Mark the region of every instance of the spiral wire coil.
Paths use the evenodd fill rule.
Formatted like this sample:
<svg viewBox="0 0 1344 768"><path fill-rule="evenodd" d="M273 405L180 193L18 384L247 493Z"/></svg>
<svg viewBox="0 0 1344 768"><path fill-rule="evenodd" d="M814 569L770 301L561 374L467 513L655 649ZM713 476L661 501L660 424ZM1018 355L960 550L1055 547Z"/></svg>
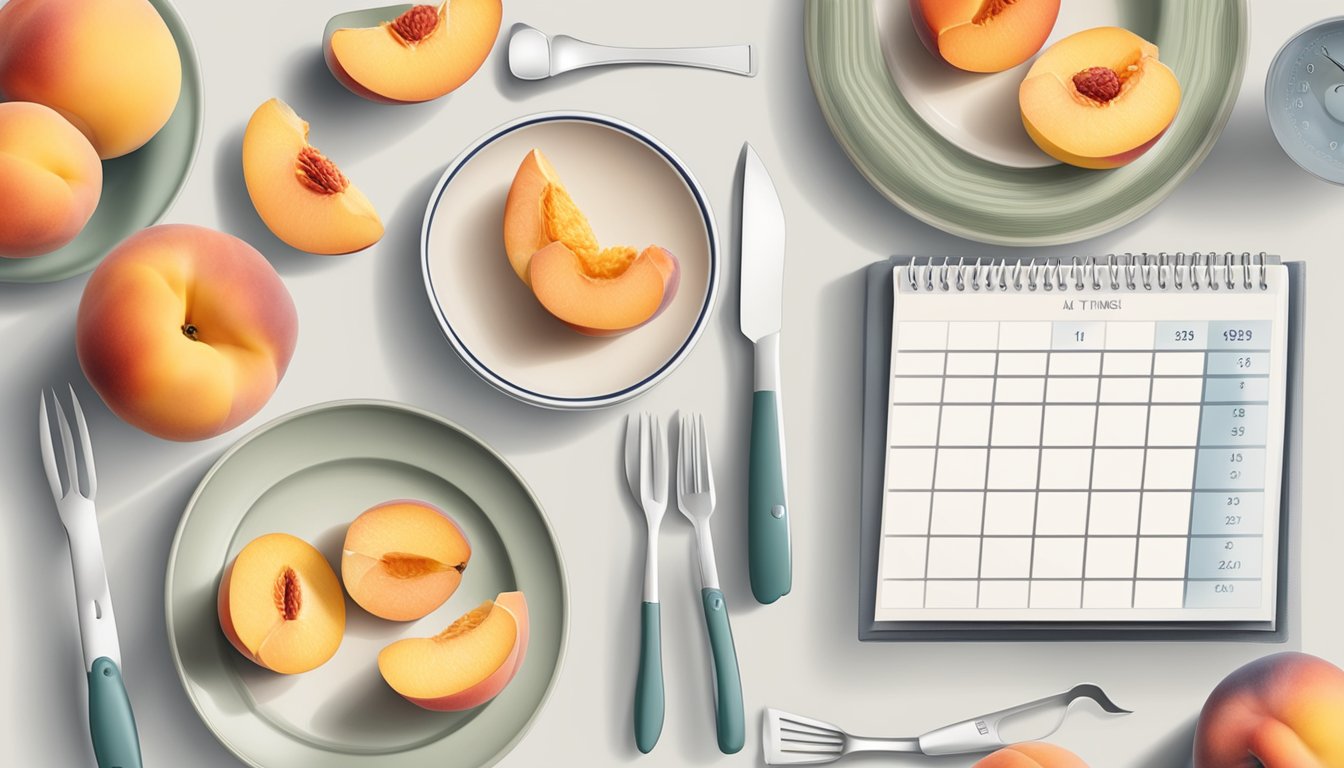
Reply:
<svg viewBox="0 0 1344 768"><path fill-rule="evenodd" d="M1122 286L1129 291L1242 290L1268 290L1267 266L1271 258L1265 253L1162 253L1112 254L1102 257L1074 257L1067 264L1058 259L983 260L915 258L905 268L905 282L912 291L1002 291L1120 291Z"/></svg>

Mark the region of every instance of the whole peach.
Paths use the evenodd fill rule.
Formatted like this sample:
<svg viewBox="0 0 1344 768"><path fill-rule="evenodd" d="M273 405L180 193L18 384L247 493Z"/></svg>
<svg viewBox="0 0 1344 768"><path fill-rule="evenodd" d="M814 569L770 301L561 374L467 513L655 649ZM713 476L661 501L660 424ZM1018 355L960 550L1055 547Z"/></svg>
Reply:
<svg viewBox="0 0 1344 768"><path fill-rule="evenodd" d="M61 113L86 136L103 159L115 158L136 150L154 136L169 119L177 103L181 84L181 60L173 35L149 0L11 0L0 9L0 91L6 99L42 103Z"/></svg>
<svg viewBox="0 0 1344 768"><path fill-rule="evenodd" d="M260 253L236 237L202 227L186 225L161 225L138 232L116 247L96 269L86 285L77 316L76 339L78 357L87 378L111 410L127 422L155 436L181 441L205 439L227 431L254 415L268 401L285 372L297 341L298 320L294 303L277 273Z"/></svg>
<svg viewBox="0 0 1344 768"><path fill-rule="evenodd" d="M80 233L96 209L102 191L102 167L96 152L85 137L62 116L48 107L26 102L0 103L0 257L21 258L44 254L66 245Z"/></svg>
<svg viewBox="0 0 1344 768"><path fill-rule="evenodd" d="M1285 652L1258 659L1234 671L1215 688L1202 709L1196 731L1194 759L1196 768L1337 768L1344 765L1344 670L1318 657L1296 652Z"/></svg>

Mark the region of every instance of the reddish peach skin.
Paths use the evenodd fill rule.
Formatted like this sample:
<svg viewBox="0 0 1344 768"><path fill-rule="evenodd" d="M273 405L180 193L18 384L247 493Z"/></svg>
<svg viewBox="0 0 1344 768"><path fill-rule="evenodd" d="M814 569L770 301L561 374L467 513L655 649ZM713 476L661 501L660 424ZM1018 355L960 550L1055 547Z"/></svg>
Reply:
<svg viewBox="0 0 1344 768"><path fill-rule="evenodd" d="M972 768L1088 768L1087 764L1074 753L1051 744L1039 742L1029 742L1010 746L997 751L977 762Z"/></svg>
<svg viewBox="0 0 1344 768"><path fill-rule="evenodd" d="M916 31L921 41L934 56L957 68L973 72L991 73L1006 70L1025 62L1043 46L1055 24L1060 7L1060 0L910 0L910 7Z"/></svg>
<svg viewBox="0 0 1344 768"><path fill-rule="evenodd" d="M24 102L0 103L0 258L27 258L57 250L77 237L92 215L100 199L102 187L102 165L95 150L83 134L57 112L43 105Z"/></svg>
<svg viewBox="0 0 1344 768"><path fill-rule="evenodd" d="M112 411L132 425L167 440L202 440L232 429L255 414L267 402L287 369L297 340L298 320L296 309L280 277L262 255L239 238L202 227L187 225L161 225L141 231L117 246L96 269L85 287L76 322L77 354L87 379Z"/></svg>
<svg viewBox="0 0 1344 768"><path fill-rule="evenodd" d="M1288 651L1256 660L1233 672L1214 689L1204 706L1195 732L1194 768L1339 768L1344 762L1344 670L1316 656Z"/></svg>
<svg viewBox="0 0 1344 768"><path fill-rule="evenodd" d="M507 655L497 667L484 678L462 690L432 697L416 696L397 690L403 697L420 707L435 711L460 711L477 707L489 701L499 694L514 677L524 661L529 641L529 617L525 598L522 592L501 593L493 602L492 612L501 610L516 627L512 646ZM396 671L386 668L392 663L388 660L389 650L394 646L390 646L379 655L379 667L385 679L392 685L389 675ZM441 658L449 658L454 649L450 647L442 649ZM472 659L462 659L455 664L470 664ZM432 640L401 641L424 643Z"/></svg>

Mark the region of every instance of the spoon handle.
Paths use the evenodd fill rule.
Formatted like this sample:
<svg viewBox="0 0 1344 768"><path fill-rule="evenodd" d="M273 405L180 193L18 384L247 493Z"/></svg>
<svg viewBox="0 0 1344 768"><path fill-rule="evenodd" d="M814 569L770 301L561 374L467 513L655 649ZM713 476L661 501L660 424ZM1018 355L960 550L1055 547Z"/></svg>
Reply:
<svg viewBox="0 0 1344 768"><path fill-rule="evenodd" d="M564 35L556 35L550 39L551 75L581 68L612 64L656 64L703 68L753 76L751 45L680 48L632 48L597 45Z"/></svg>

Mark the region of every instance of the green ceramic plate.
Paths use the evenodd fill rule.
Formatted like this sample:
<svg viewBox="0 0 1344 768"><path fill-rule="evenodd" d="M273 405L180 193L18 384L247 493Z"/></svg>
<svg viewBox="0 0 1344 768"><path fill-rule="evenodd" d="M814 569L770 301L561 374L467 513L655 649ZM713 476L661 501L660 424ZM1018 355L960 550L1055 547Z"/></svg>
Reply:
<svg viewBox="0 0 1344 768"><path fill-rule="evenodd" d="M149 0L165 21L175 39L182 65L182 85L178 103L168 122L149 142L135 152L103 163L104 180L99 206L77 239L57 251L26 259L0 259L0 282L30 283L58 281L91 270L115 245L134 232L157 223L166 214L187 180L200 142L203 118L203 87L196 52L182 20L168 0Z"/></svg>
<svg viewBox="0 0 1344 768"><path fill-rule="evenodd" d="M245 764L259 768L476 768L497 762L524 734L550 692L563 655L567 614L565 578L557 543L537 500L510 466L484 443L437 415L389 402L347 401L310 407L273 421L240 440L209 470L188 505L169 555L166 580L166 620L171 651L186 693L207 727ZM474 550L460 587L444 606L418 622L396 623L374 618L347 599L347 630L339 651L327 664L303 675L277 676L244 659L221 635L215 599L222 571L243 546L265 532L287 532L311 542L326 555L338 573L346 525L366 508L396 497L426 500L449 512L465 530ZM528 597L531 643L517 676L497 698L476 710L460 713L427 712L401 699L382 680L376 665L377 652L398 638L433 635L484 599L518 588Z"/></svg>
<svg viewBox="0 0 1344 768"><path fill-rule="evenodd" d="M1229 117L1242 81L1248 41L1248 0L1131 0L1119 4L1119 12L1133 31L1158 44L1162 61L1172 68L1182 85L1184 98L1173 126L1154 148L1126 167L1108 171L1091 171L1069 167L1009 168L965 152L921 119L895 86L888 71L877 29L875 3L887 0L807 0L806 57L816 96L830 128L859 171L886 197L918 219L958 236L1001 245L1034 246L1068 243L1100 235L1132 221L1152 209L1205 159Z"/></svg>

